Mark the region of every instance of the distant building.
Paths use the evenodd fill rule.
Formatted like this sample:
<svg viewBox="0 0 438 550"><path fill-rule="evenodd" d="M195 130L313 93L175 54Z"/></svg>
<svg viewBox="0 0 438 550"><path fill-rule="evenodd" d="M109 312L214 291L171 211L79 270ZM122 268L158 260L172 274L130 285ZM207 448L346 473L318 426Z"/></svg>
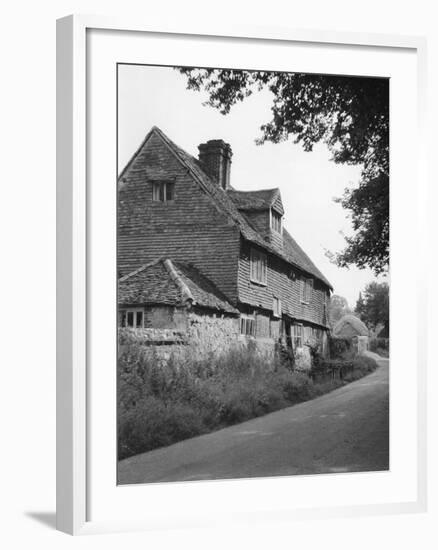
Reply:
<svg viewBox="0 0 438 550"><path fill-rule="evenodd" d="M369 336L369 332L366 326L359 318L352 314L347 314L337 321L333 328L333 335L336 337L351 338L357 336Z"/></svg>
<svg viewBox="0 0 438 550"><path fill-rule="evenodd" d="M279 188L247 192L235 190L230 183L231 147L221 140L212 140L199 146L199 158L196 159L175 145L158 127L154 126L119 177L118 243L119 297L119 322L122 327L142 329L186 327L189 334L192 324L208 318L208 335L217 326L217 345L227 346L232 339L243 341L254 340L258 345L273 349L273 343L281 341L309 359L308 343L318 341L322 350L327 350L328 318L328 304L332 286L283 226L284 209Z"/></svg>

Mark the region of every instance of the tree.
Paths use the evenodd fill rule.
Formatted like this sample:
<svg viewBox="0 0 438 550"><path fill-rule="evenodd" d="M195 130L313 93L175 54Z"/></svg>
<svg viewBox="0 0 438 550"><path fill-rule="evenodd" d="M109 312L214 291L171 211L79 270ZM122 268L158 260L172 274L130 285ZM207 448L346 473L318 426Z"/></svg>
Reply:
<svg viewBox="0 0 438 550"><path fill-rule="evenodd" d="M364 323L370 328L374 330L383 325L384 333L389 335L389 285L385 282L380 283L374 282L370 282L366 287L363 293L363 298L361 293L359 299L356 305L356 312Z"/></svg>
<svg viewBox="0 0 438 550"><path fill-rule="evenodd" d="M232 106L265 87L273 94L272 119L261 126L261 136L256 140L259 145L267 141L278 143L293 136L295 143L301 143L305 151L311 151L315 143L326 142L335 163L356 164L362 165L361 179L357 188L346 189L343 196L337 200L349 211L355 233L352 237L346 237L346 249L333 255L334 261L340 266L356 265L361 268L370 266L377 274L386 271L389 259L389 79L256 71L180 68L181 72L187 77L187 88L193 90L205 90L210 98L204 103L217 109L224 115L228 114Z"/></svg>
<svg viewBox="0 0 438 550"><path fill-rule="evenodd" d="M364 311L365 305L363 297L361 292L359 292L359 296L357 301L356 304L354 312L359 318L362 318L362 315Z"/></svg>
<svg viewBox="0 0 438 550"><path fill-rule="evenodd" d="M341 319L345 315L351 313L351 310L345 297L337 295L332 295L330 299L329 306L329 322L332 329L339 319Z"/></svg>

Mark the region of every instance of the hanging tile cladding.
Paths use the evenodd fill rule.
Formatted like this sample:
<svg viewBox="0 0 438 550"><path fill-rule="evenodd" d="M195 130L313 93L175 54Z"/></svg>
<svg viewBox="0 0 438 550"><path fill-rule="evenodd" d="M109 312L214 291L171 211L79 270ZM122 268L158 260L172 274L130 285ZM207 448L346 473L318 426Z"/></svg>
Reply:
<svg viewBox="0 0 438 550"><path fill-rule="evenodd" d="M299 270L293 271L289 265L272 255L268 254L267 261L267 285L263 286L250 281L250 244L242 240L242 245L239 263L238 292L239 301L248 305L272 311L273 305L273 296L278 297L281 301L283 313L295 319L310 322L322 326L326 326L324 319L324 305L329 295L327 287L315 279L311 297L309 304L301 303L300 295L301 275ZM291 272L295 273L296 279L290 278Z"/></svg>
<svg viewBox="0 0 438 550"><path fill-rule="evenodd" d="M119 184L118 219L118 268L122 276L151 261L163 256L193 264L216 284L219 289L233 302L237 297L237 275L240 238L238 229L224 214L220 212L193 179L186 168L179 162L158 136L152 135L123 175ZM174 183L174 200L168 203L152 202L152 181L168 181Z"/></svg>
<svg viewBox="0 0 438 550"><path fill-rule="evenodd" d="M270 221L269 210L261 210L257 211L245 211L243 214L245 217L252 225L264 239L268 240L270 233Z"/></svg>
<svg viewBox="0 0 438 550"><path fill-rule="evenodd" d="M279 193L278 193L275 198L272 204L273 209L277 211L279 213L283 215L284 214L284 210L281 198L281 194Z"/></svg>

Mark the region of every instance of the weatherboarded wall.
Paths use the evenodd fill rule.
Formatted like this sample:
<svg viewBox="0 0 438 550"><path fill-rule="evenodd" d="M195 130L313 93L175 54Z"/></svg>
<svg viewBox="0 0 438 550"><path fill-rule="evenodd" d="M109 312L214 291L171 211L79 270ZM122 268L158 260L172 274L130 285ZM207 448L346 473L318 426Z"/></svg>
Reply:
<svg viewBox="0 0 438 550"><path fill-rule="evenodd" d="M301 273L276 256L268 254L267 261L267 284L263 285L251 281L250 274L250 253L252 244L242 241L242 247L239 262L238 295L240 301L246 304L272 311L274 297L281 299L283 312L293 318L324 326L326 325L326 312L329 294L326 286L314 278L309 303L302 303L301 298L301 287L304 283Z"/></svg>

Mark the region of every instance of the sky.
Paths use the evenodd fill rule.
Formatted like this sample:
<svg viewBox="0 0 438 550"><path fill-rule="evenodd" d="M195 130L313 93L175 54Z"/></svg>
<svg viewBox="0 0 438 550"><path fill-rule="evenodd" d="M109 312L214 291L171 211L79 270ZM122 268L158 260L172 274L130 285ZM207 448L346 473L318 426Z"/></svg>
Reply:
<svg viewBox="0 0 438 550"><path fill-rule="evenodd" d="M272 94L265 90L254 94L232 108L229 114L223 115L217 110L202 104L207 98L206 93L186 90L186 77L173 68L131 65L119 65L118 84L118 168L120 173L152 127L157 126L175 143L194 156L198 156L198 145L211 139L221 139L230 144L233 152L230 183L236 189L244 191L279 187L285 212L284 225L334 287L334 293L345 297L352 308L366 284L377 279L369 269L340 268L332 264L326 255L326 251L336 252L342 250L345 244L344 235L352 235L351 222L345 209L332 199L342 196L344 189L357 186L361 171L360 166L339 165L330 160L331 154L325 144L317 144L311 152L304 152L300 144L294 144L292 139L279 144L266 143L258 146L254 141L261 135L260 126L271 119Z"/></svg>

